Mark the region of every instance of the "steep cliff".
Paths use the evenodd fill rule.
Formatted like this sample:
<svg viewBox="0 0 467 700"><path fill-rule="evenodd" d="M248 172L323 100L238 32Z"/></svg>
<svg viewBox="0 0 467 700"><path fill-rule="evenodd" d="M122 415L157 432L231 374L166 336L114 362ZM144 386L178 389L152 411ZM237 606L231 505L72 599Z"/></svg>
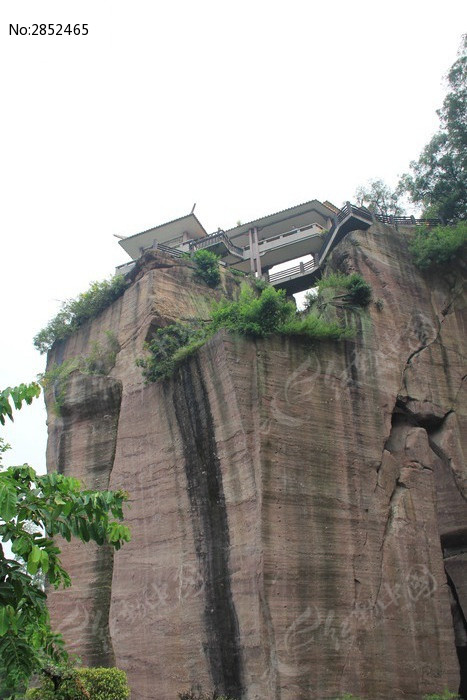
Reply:
<svg viewBox="0 0 467 700"><path fill-rule="evenodd" d="M51 617L86 664L114 663L128 671L133 700L168 700L193 685L219 689L244 700L305 700L337 697L346 692L368 699L419 698L425 693L459 688L459 657L465 666L467 599L467 475L462 457L467 426L462 348L465 335L465 298L458 270L444 276L420 274L411 263L405 233L377 224L365 232L351 233L333 252L328 266L344 272L359 271L371 285L376 302L365 311L344 309L339 298L328 298L324 313L346 317L357 329L355 340L314 342L284 337L253 341L220 332L169 379L145 387L135 361L154 329L175 319L206 318L215 292L193 279L191 264L150 253L137 268L132 285L120 300L49 353L49 366L80 354L89 355L93 342L104 342L106 329L115 333L121 348L109 376L71 375L59 417L49 410L48 466L81 477L89 486L123 488L131 494L127 518L133 540L117 554L77 543L64 546L64 562L74 581L71 590L51 594ZM237 282L228 273L222 278L225 292L234 296Z"/></svg>

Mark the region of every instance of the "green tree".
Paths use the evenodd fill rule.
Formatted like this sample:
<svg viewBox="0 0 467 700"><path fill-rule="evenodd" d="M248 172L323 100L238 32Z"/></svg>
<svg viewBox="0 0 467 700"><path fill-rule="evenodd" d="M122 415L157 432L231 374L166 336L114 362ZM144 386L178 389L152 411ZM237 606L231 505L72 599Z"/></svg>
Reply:
<svg viewBox="0 0 467 700"><path fill-rule="evenodd" d="M375 214L382 215L390 215L397 216L405 213L399 203L399 192L391 190L387 184L381 179L372 179L365 185L358 187L355 193L355 197L359 206L364 206Z"/></svg>
<svg viewBox="0 0 467 700"><path fill-rule="evenodd" d="M40 574L45 575L49 584L56 588L71 585L70 577L61 564L59 548L53 538L58 534L70 541L73 536L85 542L92 540L98 544L108 543L118 550L130 537L128 528L119 522L123 519L122 507L128 495L124 492L82 490L79 480L56 473L39 475L28 465L10 467L0 473L0 669L1 673L0 692L9 691L12 695L25 685L33 673L67 657L62 638L51 630L46 603L46 594L40 584ZM0 423L4 424L6 415L13 421L13 407L20 408L23 402L30 403L40 392L40 387L35 383L5 390L0 393ZM0 459L8 447L0 437ZM15 559L4 550L4 543L9 543Z"/></svg>
<svg viewBox="0 0 467 700"><path fill-rule="evenodd" d="M411 173L404 174L399 184L399 192L407 192L413 202L423 207L425 216L440 217L445 224L451 223L459 219L465 219L467 212L467 35L463 35L459 56L447 75L448 92L441 108L437 113L440 119L440 128L423 150L418 160L410 163Z"/></svg>
<svg viewBox="0 0 467 700"><path fill-rule="evenodd" d="M201 249L193 253L191 257L196 266L196 276L204 281L209 287L214 288L219 285L221 279L219 267L219 258L211 251L205 249Z"/></svg>
<svg viewBox="0 0 467 700"><path fill-rule="evenodd" d="M427 269L451 265L457 260L462 261L465 257L465 253L467 249L467 221L459 221L456 225L443 227L439 226L431 228L420 228L416 230L414 237L410 243L409 248L415 263L420 269Z"/></svg>

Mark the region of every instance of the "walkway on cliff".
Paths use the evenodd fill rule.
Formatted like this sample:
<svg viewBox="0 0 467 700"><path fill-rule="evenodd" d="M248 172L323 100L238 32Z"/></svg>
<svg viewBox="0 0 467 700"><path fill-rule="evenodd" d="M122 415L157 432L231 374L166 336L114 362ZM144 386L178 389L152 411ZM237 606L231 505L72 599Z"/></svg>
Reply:
<svg viewBox="0 0 467 700"><path fill-rule="evenodd" d="M193 214L189 215L147 231L124 239L119 242L135 260L150 248L156 248L174 257L206 249L216 253L225 265L266 279L275 287L285 289L290 295L313 287L321 275L325 261L334 247L351 231L368 229L375 221L395 226L437 225L440 221L433 219L427 220L374 214L367 209L347 202L340 210L330 204L314 200L238 226L228 231L219 230L209 236ZM121 275L133 267L134 262L116 268ZM270 272L275 266L293 262L290 267L277 272ZM297 263L297 259L311 255L310 261Z"/></svg>
<svg viewBox="0 0 467 700"><path fill-rule="evenodd" d="M313 257L311 261L299 264L278 272L267 275L268 281L275 287L285 289L288 294L294 294L310 288L315 285L321 274L327 257L334 247L349 233L356 230L367 230L375 220L395 227L402 226L436 225L442 223L437 219L416 219L412 216L408 217L387 215L380 215L374 214L364 207L358 207L347 201L336 217L331 228L324 238L321 248Z"/></svg>

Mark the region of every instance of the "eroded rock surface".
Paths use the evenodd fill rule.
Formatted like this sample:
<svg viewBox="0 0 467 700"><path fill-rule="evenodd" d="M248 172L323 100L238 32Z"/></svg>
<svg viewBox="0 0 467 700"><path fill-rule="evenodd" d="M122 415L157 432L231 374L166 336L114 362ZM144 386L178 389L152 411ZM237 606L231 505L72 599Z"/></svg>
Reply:
<svg viewBox="0 0 467 700"><path fill-rule="evenodd" d="M112 329L122 347L109 377L72 375L61 416L49 415L49 465L82 478L89 486L124 488L132 495L127 517L133 540L115 555L76 544L64 546L64 564L73 577L73 588L51 596L52 616L84 663L115 663L128 672L133 700L167 700L192 686L221 690L244 700L306 700L338 697L346 692L369 700L399 698L417 700L427 693L459 688L459 659L466 659L466 546L467 521L465 452L466 416L464 377L465 298L458 271L444 277L421 275L411 264L404 233L379 225L347 237L335 250L329 265L344 272L358 271L369 281L380 304L355 312L330 299L325 313L347 318L358 330L354 341L310 343L300 339L276 338L254 342L220 332L170 379L145 387L135 361L150 330L176 319L207 318L214 292L193 279L189 264L150 254L134 273L135 281L120 300L51 353L49 363L90 352L91 344ZM223 284L228 294L236 294L236 281L225 275Z"/></svg>

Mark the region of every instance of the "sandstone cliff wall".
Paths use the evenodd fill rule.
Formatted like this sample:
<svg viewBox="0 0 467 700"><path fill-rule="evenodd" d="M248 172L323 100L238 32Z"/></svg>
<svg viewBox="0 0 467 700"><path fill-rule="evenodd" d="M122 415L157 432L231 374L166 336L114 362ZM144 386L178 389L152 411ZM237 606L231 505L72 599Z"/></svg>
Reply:
<svg viewBox="0 0 467 700"><path fill-rule="evenodd" d="M467 599L466 577L467 477L463 459L466 417L463 359L465 299L458 275L422 276L411 264L406 245L407 235L380 225L348 236L334 251L329 266L347 272L358 270L372 285L374 297L383 303L360 312L343 309L338 299L329 299L324 313L346 317L358 329L354 341L312 343L280 337L256 342L220 333L170 379L145 387L135 361L150 330L178 318L207 317L214 292L194 281L189 264L149 255L135 273L135 282L115 304L50 354L49 365L79 354L88 354L93 342L112 329L121 347L114 367L107 378L73 374L60 417L49 412L48 466L80 477L90 486L128 489L131 507L126 514L133 540L118 553L77 544L64 546L64 561L73 578L73 588L51 595L51 616L86 664L114 663L128 671L133 700L168 700L191 686L215 687L243 700L300 700L335 698L346 692L368 699L419 698L425 693L459 688L459 657L465 656ZM228 294L236 294L236 282L227 273L223 283Z"/></svg>

